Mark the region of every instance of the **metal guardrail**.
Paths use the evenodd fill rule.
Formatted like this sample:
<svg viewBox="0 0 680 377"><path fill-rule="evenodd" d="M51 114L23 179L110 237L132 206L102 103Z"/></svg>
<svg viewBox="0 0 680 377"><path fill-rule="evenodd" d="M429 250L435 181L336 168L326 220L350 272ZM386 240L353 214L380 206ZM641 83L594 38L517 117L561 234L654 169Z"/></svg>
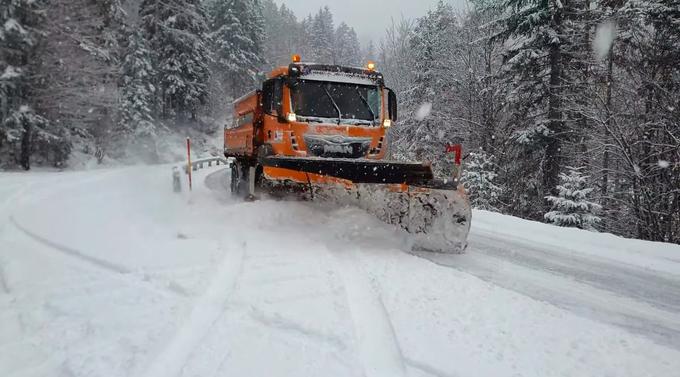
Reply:
<svg viewBox="0 0 680 377"><path fill-rule="evenodd" d="M182 191L182 186L181 182L180 171L183 170L187 176L190 172L190 166L192 171L196 171L205 167L210 167L214 164L215 166L224 165L231 165L231 160L224 157L207 157L209 158L204 158L193 161L191 161L191 165L187 164L183 164L172 168L173 186L173 190L178 193Z"/></svg>
<svg viewBox="0 0 680 377"><path fill-rule="evenodd" d="M191 162L191 167L194 172L200 169L203 169L206 164L210 168L213 164L213 162L216 166L221 165L230 165L230 160L224 157L210 157L196 160ZM188 168L190 167L187 165L184 166L185 174L189 174Z"/></svg>

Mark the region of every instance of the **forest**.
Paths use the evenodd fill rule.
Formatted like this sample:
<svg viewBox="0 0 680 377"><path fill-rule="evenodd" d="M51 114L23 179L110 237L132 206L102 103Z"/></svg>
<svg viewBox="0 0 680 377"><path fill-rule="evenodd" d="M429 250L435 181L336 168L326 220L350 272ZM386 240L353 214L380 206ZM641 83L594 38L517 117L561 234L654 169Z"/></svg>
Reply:
<svg viewBox="0 0 680 377"><path fill-rule="evenodd" d="M102 163L164 162L167 158L168 135L200 134L218 139L232 100L257 87L259 73L289 62L291 54L301 54L306 61L359 66L373 59L400 100L399 120L390 130L389 141L394 159L430 160L440 175L449 174L451 162L444 152L448 143L461 143L466 151L464 181L474 207L540 221L649 240L680 244L680 0L471 0L467 9L457 9L441 0L421 18L394 20L384 34L362 47L352 26L336 22L328 6L310 10L308 15L298 15L271 0L3 0L0 4L0 169L15 170L43 167L72 168L74 156Z"/></svg>

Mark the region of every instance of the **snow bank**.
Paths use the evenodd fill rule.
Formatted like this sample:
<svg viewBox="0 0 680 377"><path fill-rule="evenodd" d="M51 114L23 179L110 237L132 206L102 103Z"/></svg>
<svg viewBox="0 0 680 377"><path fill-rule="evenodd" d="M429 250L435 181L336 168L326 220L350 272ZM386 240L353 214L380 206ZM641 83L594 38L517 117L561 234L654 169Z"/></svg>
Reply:
<svg viewBox="0 0 680 377"><path fill-rule="evenodd" d="M626 264L676 276L680 276L680 245L621 238L612 234L592 232L573 228L563 228L491 212L475 210L473 214L473 224L472 231L481 235L490 234L529 245L539 245L552 252L580 254Z"/></svg>

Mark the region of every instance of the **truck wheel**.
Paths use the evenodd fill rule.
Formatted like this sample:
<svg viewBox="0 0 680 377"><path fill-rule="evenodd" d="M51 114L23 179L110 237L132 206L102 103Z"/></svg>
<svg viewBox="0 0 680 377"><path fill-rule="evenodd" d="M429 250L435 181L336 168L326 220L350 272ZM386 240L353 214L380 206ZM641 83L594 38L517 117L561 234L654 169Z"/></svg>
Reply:
<svg viewBox="0 0 680 377"><path fill-rule="evenodd" d="M230 187L232 196L244 198L247 193L247 176L243 174L243 165L237 161L232 164L231 173L231 178Z"/></svg>

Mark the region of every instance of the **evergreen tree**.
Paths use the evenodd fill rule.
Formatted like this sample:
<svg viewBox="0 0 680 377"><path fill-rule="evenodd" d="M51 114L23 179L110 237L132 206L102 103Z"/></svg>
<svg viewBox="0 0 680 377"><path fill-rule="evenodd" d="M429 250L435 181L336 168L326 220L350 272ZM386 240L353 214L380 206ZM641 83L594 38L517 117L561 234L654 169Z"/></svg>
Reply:
<svg viewBox="0 0 680 377"><path fill-rule="evenodd" d="M433 161L436 174L445 175L446 167L441 164L441 157L448 143L460 141L460 135L451 124L450 118L456 117L455 109L451 107L451 90L454 78L451 73L450 59L453 52L451 39L456 33L456 20L451 6L439 1L435 9L428 12L426 16L418 19L410 40L410 47L413 58L410 75L413 75L413 83L406 96L401 100L408 105L402 114L406 113L406 117L402 116L399 133L400 155L409 159Z"/></svg>
<svg viewBox="0 0 680 377"><path fill-rule="evenodd" d="M564 119L563 86L568 73L566 66L568 59L565 53L573 36L569 31L565 22L565 14L571 11L571 2L567 0L503 0L498 6L507 15L502 20L503 28L498 36L508 45L504 76L510 87L508 98L513 117L512 122L516 132L515 139L534 155L542 154L542 159L535 155L529 158L535 161L542 161L542 166L535 166L528 174L538 174L542 172L542 196L556 194L559 172L562 162L562 153L563 141L567 133Z"/></svg>
<svg viewBox="0 0 680 377"><path fill-rule="evenodd" d="M308 37L310 49L310 60L323 64L333 64L336 57L334 53L334 28L333 17L330 10L327 6L320 9L313 18L309 26Z"/></svg>
<svg viewBox="0 0 680 377"><path fill-rule="evenodd" d="M334 54L336 57L336 64L347 66L362 66L361 61L360 45L355 31L346 24L343 21L338 27L335 33L335 49Z"/></svg>
<svg viewBox="0 0 680 377"><path fill-rule="evenodd" d="M305 43L301 47L300 53L304 61L309 62L313 62L316 58L317 53L314 49L312 42L313 37L314 33L313 34L314 19L310 13L306 18L302 20L300 27L302 32L302 39Z"/></svg>
<svg viewBox="0 0 680 377"><path fill-rule="evenodd" d="M56 132L52 131L48 120L37 114L28 106L21 106L18 110L11 113L0 126L0 148L3 152L3 159L12 166L16 164L21 166L24 170L29 170L34 161L43 165L49 163L56 167L61 167L67 159L71 151L71 144L68 140L68 136L63 129L56 128Z"/></svg>
<svg viewBox="0 0 680 377"><path fill-rule="evenodd" d="M377 59L376 49L373 40L370 40L368 44L363 52L362 61L363 65L364 65L369 61L376 61Z"/></svg>
<svg viewBox="0 0 680 377"><path fill-rule="evenodd" d="M209 63L211 57L208 45L208 30L206 16L200 0L143 0L139 11L145 38L147 39L154 54L159 94L162 100L162 115L166 118L174 116L180 120L190 114L192 119L196 119L199 106L205 102L208 92L207 86L210 75Z"/></svg>
<svg viewBox="0 0 680 377"><path fill-rule="evenodd" d="M35 81L32 87L34 94L33 108L50 121L52 134L68 133L75 148L80 152L91 155L108 150L108 144L111 140L110 133L116 126L118 115L118 91L121 33L124 28L122 16L114 17L115 9L104 7L104 3L87 0L61 0L46 2L44 29L47 37L42 40L36 53L40 57L33 60L32 64ZM110 5L117 4L116 8L121 13L120 4L111 0Z"/></svg>
<svg viewBox="0 0 680 377"><path fill-rule="evenodd" d="M153 83L156 76L151 60L151 53L141 32L137 31L130 35L129 42L121 67L121 90L120 117L117 137L122 144L133 144L143 150L135 153L143 152L150 162L156 162L157 152L155 147L156 129L154 122L154 96L156 89Z"/></svg>
<svg viewBox="0 0 680 377"><path fill-rule="evenodd" d="M126 27L127 14L123 8L123 3L127 0L98 0L96 2L100 8L100 12L103 17L103 22L100 28L103 41L102 45L112 51L113 51L117 59L120 48L121 43L124 43L124 38L127 34Z"/></svg>
<svg viewBox="0 0 680 377"><path fill-rule="evenodd" d="M211 39L214 44L216 53L216 70L221 73L223 79L229 78L232 90L233 97L238 97L252 88L256 74L264 62L263 56L264 22L261 5L258 0L214 0L209 8L210 20Z"/></svg>
<svg viewBox="0 0 680 377"><path fill-rule="evenodd" d="M267 70L275 67L289 64L292 54L303 54L301 47L304 42L301 25L292 11L283 4L279 7L273 0L265 0L263 3L263 14L265 30L265 36L263 52L264 60L268 63Z"/></svg>
<svg viewBox="0 0 680 377"><path fill-rule="evenodd" d="M495 156L480 152L471 152L466 160L465 168L462 174L462 180L468 193L471 203L474 208L493 211L498 211L499 202L502 191L501 187L497 184L497 176L495 162Z"/></svg>
<svg viewBox="0 0 680 377"><path fill-rule="evenodd" d="M560 174L561 184L557 186L558 192L558 196L547 196L546 199L552 204L552 210L544 215L545 219L549 222L559 226L592 230L601 219L593 213L601 208L599 205L588 200L588 196L592 193L593 188L587 187L587 177L582 175L579 169L568 167L569 174Z"/></svg>
<svg viewBox="0 0 680 377"><path fill-rule="evenodd" d="M39 39L41 32L37 25L42 21L41 7L43 2L23 0L5 0L0 5L0 58L0 120L2 120L12 112L18 110L19 106L24 105L28 97L29 82L28 77L28 61L34 51Z"/></svg>
<svg viewBox="0 0 680 377"><path fill-rule="evenodd" d="M0 73L0 166L9 167L20 166L27 170L31 168L32 158L39 154L39 161L60 166L65 162L70 151L70 144L62 134L50 134L48 131L51 126L47 119L35 113L30 106L33 100L32 86L34 82L32 78L32 67L30 63L36 52L36 48L43 34L41 27L44 20L43 12L45 5L44 1L18 0L7 0L0 4Z"/></svg>

